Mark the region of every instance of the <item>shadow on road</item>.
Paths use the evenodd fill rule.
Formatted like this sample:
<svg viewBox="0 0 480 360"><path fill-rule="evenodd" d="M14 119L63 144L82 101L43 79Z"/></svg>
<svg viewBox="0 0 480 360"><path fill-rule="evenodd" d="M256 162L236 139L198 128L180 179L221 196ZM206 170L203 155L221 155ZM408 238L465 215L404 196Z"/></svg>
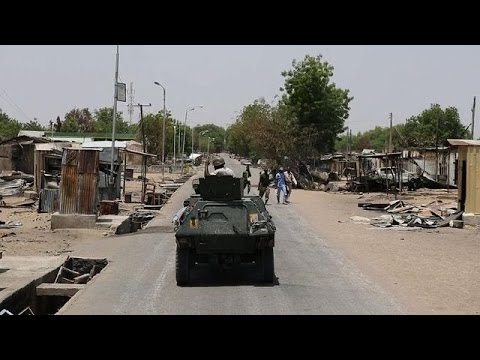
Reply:
<svg viewBox="0 0 480 360"><path fill-rule="evenodd" d="M231 269L225 270L217 269L206 264L197 264L191 269L188 287L238 286L239 285L243 286L248 285L260 287L272 287L280 284L276 275L273 283L266 283L262 282L258 273L256 266L253 264L242 264Z"/></svg>

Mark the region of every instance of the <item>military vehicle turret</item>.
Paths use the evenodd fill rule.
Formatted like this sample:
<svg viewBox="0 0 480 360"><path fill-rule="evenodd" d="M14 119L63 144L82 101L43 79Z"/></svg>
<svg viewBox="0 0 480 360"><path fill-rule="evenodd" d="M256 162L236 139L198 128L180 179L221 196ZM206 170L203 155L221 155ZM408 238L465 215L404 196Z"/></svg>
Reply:
<svg viewBox="0 0 480 360"><path fill-rule="evenodd" d="M185 210L178 221L175 234L177 247L176 252L176 277L177 285L182 286L189 284L191 268L199 264L207 264L225 269L244 263L253 263L257 268L260 281L270 283L274 282L274 264L275 226L261 198L257 196L243 196L243 179L230 176L207 176L194 181L193 185L195 192L191 197L184 201Z"/></svg>

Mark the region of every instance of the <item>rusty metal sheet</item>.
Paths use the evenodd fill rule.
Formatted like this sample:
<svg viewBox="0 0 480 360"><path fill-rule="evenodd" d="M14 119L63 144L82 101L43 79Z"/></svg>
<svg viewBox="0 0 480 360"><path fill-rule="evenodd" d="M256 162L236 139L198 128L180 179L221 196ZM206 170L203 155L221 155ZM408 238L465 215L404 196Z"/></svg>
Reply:
<svg viewBox="0 0 480 360"><path fill-rule="evenodd" d="M78 173L76 163L75 165L65 166L62 165L62 170L60 186L60 201L59 212L62 214L75 214L77 205L77 193Z"/></svg>
<svg viewBox="0 0 480 360"><path fill-rule="evenodd" d="M40 212L53 213L59 210L59 189L42 189L40 192L40 199L39 208Z"/></svg>
<svg viewBox="0 0 480 360"><path fill-rule="evenodd" d="M96 207L97 187L97 173L84 173L82 174L78 174L78 183L77 206L77 213L82 214L95 214L97 211Z"/></svg>
<svg viewBox="0 0 480 360"><path fill-rule="evenodd" d="M60 213L65 214L96 214L98 178L99 151L65 149L63 153L62 162L62 173L60 187Z"/></svg>
<svg viewBox="0 0 480 360"><path fill-rule="evenodd" d="M80 174L87 173L92 174L97 173L98 169L99 156L99 152L97 151L79 151L78 158L78 173Z"/></svg>
<svg viewBox="0 0 480 360"><path fill-rule="evenodd" d="M74 166L76 167L78 163L78 151L76 150L69 149L65 149L63 153L62 162L62 166Z"/></svg>

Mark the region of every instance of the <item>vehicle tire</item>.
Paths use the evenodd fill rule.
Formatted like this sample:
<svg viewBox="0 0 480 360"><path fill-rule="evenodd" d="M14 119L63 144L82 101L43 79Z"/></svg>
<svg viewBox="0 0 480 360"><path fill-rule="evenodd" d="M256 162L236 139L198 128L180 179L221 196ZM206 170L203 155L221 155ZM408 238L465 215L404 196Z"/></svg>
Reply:
<svg viewBox="0 0 480 360"><path fill-rule="evenodd" d="M176 251L176 278L177 286L182 286L186 285L189 281L190 269L189 265L189 261L190 249L188 248L181 248L177 246Z"/></svg>
<svg viewBox="0 0 480 360"><path fill-rule="evenodd" d="M274 256L273 249L272 247L268 247L263 249L262 264L263 262L263 279L265 283L273 283L274 279Z"/></svg>
<svg viewBox="0 0 480 360"><path fill-rule="evenodd" d="M194 267L196 264L196 258L195 254L194 249L189 249L189 256L188 254L189 260L188 258L189 264L189 270L191 271Z"/></svg>
<svg viewBox="0 0 480 360"><path fill-rule="evenodd" d="M258 276L258 281L263 283L264 279L263 258L263 250L258 250L256 251L255 260L256 269Z"/></svg>

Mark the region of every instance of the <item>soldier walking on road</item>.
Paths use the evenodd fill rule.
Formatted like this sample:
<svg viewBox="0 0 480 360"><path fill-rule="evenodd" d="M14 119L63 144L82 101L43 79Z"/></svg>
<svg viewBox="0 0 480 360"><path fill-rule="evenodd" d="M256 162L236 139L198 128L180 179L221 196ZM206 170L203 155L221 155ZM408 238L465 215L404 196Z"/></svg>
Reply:
<svg viewBox="0 0 480 360"><path fill-rule="evenodd" d="M264 171L260 174L260 178L258 186L259 194L259 196L263 199L264 194L265 196L265 205L268 202L270 194L270 190L269 186L271 181L270 180L270 176L268 172L268 169L264 169Z"/></svg>
<svg viewBox="0 0 480 360"><path fill-rule="evenodd" d="M290 199L291 197L293 186L297 186L297 182L293 174L290 170L291 169L287 169L285 172L285 176L287 192L287 198Z"/></svg>

